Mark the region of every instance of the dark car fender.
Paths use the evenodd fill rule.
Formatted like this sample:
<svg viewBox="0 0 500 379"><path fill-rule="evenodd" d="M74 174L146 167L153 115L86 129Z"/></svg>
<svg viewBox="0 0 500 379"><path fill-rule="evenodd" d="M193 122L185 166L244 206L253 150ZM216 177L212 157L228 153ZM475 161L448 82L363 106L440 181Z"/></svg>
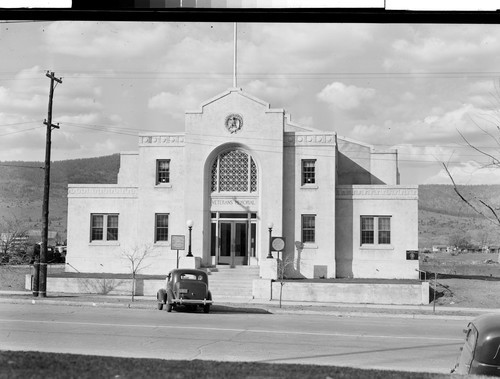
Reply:
<svg viewBox="0 0 500 379"><path fill-rule="evenodd" d="M166 303L167 298L167 294L165 289L159 289L157 293L157 298L158 302L165 303Z"/></svg>
<svg viewBox="0 0 500 379"><path fill-rule="evenodd" d="M165 297L165 303L173 303L172 300L176 298L173 291L169 288L166 290Z"/></svg>

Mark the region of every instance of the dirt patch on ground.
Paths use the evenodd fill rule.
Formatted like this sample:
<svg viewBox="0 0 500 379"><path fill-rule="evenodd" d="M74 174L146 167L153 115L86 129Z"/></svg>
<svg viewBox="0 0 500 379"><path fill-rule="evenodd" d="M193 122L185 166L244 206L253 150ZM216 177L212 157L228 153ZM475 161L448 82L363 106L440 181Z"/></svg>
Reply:
<svg viewBox="0 0 500 379"><path fill-rule="evenodd" d="M500 290L500 281L491 281L471 279L437 279L436 305L455 307L477 308L500 309L500 299L497 295ZM434 279L430 283L434 288ZM433 295L431 290L431 296Z"/></svg>

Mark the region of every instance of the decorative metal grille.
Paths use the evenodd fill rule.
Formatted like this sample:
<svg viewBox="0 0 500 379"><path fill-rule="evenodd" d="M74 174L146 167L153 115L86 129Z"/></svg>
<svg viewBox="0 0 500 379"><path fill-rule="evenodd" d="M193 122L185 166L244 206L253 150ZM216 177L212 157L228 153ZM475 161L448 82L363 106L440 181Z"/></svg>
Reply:
<svg viewBox="0 0 500 379"><path fill-rule="evenodd" d="M218 170L218 158L214 163L212 167L211 176L211 190L212 192L216 192L217 190L217 182L218 174L217 176Z"/></svg>
<svg viewBox="0 0 500 379"><path fill-rule="evenodd" d="M252 158L250 158L251 163L250 182L250 191L252 192L256 192L257 190L257 170L256 165Z"/></svg>
<svg viewBox="0 0 500 379"><path fill-rule="evenodd" d="M248 156L243 151L236 150L221 154L219 157L219 192L248 192Z"/></svg>
<svg viewBox="0 0 500 379"><path fill-rule="evenodd" d="M257 192L257 169L255 163L251 157L243 151L237 150L232 150L219 155L212 167L211 176L211 192Z"/></svg>

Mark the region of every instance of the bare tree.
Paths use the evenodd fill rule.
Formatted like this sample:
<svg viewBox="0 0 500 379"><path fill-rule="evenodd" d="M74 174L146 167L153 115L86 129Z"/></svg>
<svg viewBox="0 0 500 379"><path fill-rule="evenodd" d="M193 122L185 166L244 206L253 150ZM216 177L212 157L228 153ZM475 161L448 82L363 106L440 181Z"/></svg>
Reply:
<svg viewBox="0 0 500 379"><path fill-rule="evenodd" d="M0 264L13 263L23 263L26 261L25 257L29 241L28 240L28 234L29 228L27 224L19 219L14 214L10 217L5 217L4 215L0 221Z"/></svg>
<svg viewBox="0 0 500 379"><path fill-rule="evenodd" d="M472 119L473 123L491 143L488 147L480 146L472 142L462 133L458 131L459 135L468 147L477 153L483 158L483 162L476 161L480 166L481 169L496 169L500 168L500 118L498 108L498 104L500 101L500 88L495 84L495 93L493 95L494 102L490 113L480 116L482 122L486 124L490 124L490 128L483 127ZM462 187L457 184L449 168L449 162L441 162L443 167L451 181L455 192L462 201L476 213L482 216L496 226L500 226L500 207L493 204L488 200L480 198L476 194L468 192Z"/></svg>
<svg viewBox="0 0 500 379"><path fill-rule="evenodd" d="M137 275L139 271L150 266L152 262L148 264L144 264L146 259L152 257L156 255L152 247L148 245L141 246L143 247L135 246L128 250L123 250L122 255L128 262L130 271L132 276L132 280L131 297L132 303L135 299L136 285L136 281Z"/></svg>
<svg viewBox="0 0 500 379"><path fill-rule="evenodd" d="M293 267L294 261L293 256L292 256L287 255L282 258L277 260L277 265L278 275L277 280L280 284L279 306L281 309L282 305L282 298L283 286L285 285L287 276L286 275L289 267Z"/></svg>
<svg viewBox="0 0 500 379"><path fill-rule="evenodd" d="M457 185L450 171L447 163L441 162L446 172L452 183L455 192L461 200L475 212L494 224L500 227L500 207L490 204L487 200L479 198L476 194L469 192Z"/></svg>

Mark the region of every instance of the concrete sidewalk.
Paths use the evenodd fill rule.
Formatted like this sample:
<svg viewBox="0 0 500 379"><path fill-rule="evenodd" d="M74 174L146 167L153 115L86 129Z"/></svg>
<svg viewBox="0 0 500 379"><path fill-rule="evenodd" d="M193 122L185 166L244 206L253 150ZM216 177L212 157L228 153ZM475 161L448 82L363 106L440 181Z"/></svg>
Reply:
<svg viewBox="0 0 500 379"><path fill-rule="evenodd" d="M422 305L418 306L360 304L301 302L283 301L280 308L279 300L259 300L236 298L222 298L214 302L211 312L216 313L255 313L278 314L308 314L327 315L339 317L390 317L431 319L435 318L466 321L485 313L500 313L500 309L466 308L447 306ZM77 294L49 293L46 298L36 297L29 291L0 291L0 303L63 305L87 307L102 307L148 309L157 310L156 298L149 296L136 296L133 302L130 296L97 295Z"/></svg>

